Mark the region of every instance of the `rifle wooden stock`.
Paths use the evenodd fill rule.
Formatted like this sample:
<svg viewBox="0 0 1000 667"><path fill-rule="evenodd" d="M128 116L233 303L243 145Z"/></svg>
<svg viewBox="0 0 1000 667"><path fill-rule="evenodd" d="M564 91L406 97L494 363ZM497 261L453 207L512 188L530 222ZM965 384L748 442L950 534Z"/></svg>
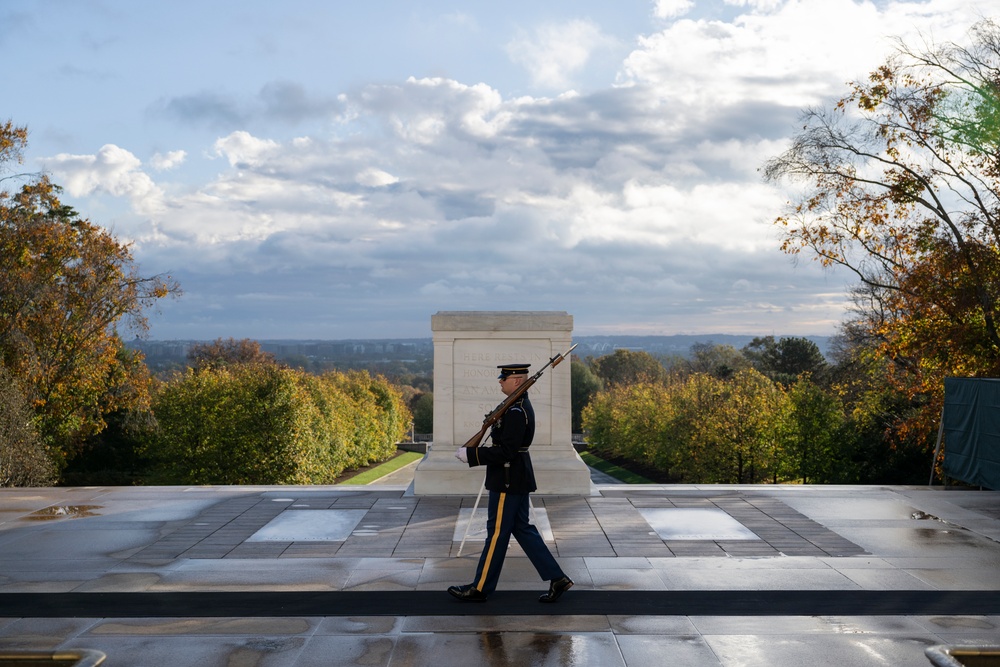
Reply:
<svg viewBox="0 0 1000 667"><path fill-rule="evenodd" d="M488 431L503 415L536 382L547 368L556 366L576 348L577 344L575 344L564 353L551 358L548 363L537 372L522 383L500 404L485 416L481 429L462 446L468 448L478 447Z"/></svg>
<svg viewBox="0 0 1000 667"><path fill-rule="evenodd" d="M535 382L536 378L532 377L527 380L523 383L499 405L492 411L485 416L483 424L478 433L474 435L463 445L467 448L478 447L487 432L503 415Z"/></svg>

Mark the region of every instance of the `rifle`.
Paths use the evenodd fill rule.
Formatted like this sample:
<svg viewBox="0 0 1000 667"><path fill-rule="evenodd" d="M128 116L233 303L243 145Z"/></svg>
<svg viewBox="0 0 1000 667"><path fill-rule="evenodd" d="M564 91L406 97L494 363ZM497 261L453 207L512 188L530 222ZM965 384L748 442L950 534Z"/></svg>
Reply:
<svg viewBox="0 0 1000 667"><path fill-rule="evenodd" d="M473 435L463 446L467 448L474 448L479 446L486 433L521 396L538 380L547 368L556 366L579 345L575 344L564 353L551 358L545 366L518 386L516 390L512 393L500 404L485 416L482 427L477 434Z"/></svg>

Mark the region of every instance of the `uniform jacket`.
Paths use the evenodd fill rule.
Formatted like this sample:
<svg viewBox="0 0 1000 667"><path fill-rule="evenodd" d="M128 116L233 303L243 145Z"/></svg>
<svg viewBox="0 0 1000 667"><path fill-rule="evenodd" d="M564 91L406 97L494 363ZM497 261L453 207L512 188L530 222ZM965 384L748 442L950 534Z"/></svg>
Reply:
<svg viewBox="0 0 1000 667"><path fill-rule="evenodd" d="M527 451L532 442L535 428L535 415L528 396L525 394L508 409L494 426L491 432L492 446L471 448L468 452L468 462L471 467L481 465L487 465L485 488L491 491L526 494L537 490L531 459Z"/></svg>

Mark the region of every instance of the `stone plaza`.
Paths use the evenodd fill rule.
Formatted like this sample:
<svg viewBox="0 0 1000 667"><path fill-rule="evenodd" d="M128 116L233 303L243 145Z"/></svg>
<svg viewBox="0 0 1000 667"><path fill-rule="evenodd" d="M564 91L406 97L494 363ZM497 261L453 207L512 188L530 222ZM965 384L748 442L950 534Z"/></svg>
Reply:
<svg viewBox="0 0 1000 667"><path fill-rule="evenodd" d="M670 665L739 667L931 665L923 652L934 645L996 645L1000 640L1000 492L935 487L739 486L653 486L613 484L598 473L586 496L538 496L534 506L545 511L549 546L577 585L555 605L538 605L534 598L546 587L514 544L497 592L486 604L468 605L452 599L444 589L471 578L481 543L473 535L459 557L462 510L470 512L474 496L413 496L411 467L367 487L197 487L0 489L0 651L91 649L105 653L107 667L175 665L205 666L420 665Z"/></svg>

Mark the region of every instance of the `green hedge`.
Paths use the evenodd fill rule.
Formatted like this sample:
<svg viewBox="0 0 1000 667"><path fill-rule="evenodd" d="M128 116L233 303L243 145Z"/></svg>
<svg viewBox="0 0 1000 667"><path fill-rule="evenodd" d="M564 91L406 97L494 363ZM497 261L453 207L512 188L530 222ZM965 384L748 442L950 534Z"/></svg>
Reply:
<svg viewBox="0 0 1000 667"><path fill-rule="evenodd" d="M654 467L677 481L703 483L754 483L774 481L783 473L787 401L781 388L756 371L747 368L726 381L706 374L693 374L680 382L668 384L643 382L612 387L595 395L583 413L583 423L590 443L600 450Z"/></svg>
<svg viewBox="0 0 1000 667"><path fill-rule="evenodd" d="M181 373L157 388L152 404L158 427L146 441L145 452L153 461L153 483L165 484L331 484L343 471L389 458L404 434L410 416L398 392L383 378L369 376L366 372L333 373L317 376L272 364L248 364Z"/></svg>

